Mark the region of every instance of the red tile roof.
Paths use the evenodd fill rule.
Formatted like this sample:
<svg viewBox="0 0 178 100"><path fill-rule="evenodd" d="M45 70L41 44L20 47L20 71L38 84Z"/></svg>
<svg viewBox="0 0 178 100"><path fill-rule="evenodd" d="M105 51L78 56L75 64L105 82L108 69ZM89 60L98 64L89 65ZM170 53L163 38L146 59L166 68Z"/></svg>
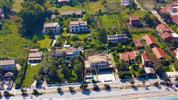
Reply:
<svg viewBox="0 0 178 100"><path fill-rule="evenodd" d="M136 59L136 55L135 51L133 51L129 52L121 53L120 56L123 61L127 61L134 60Z"/></svg>
<svg viewBox="0 0 178 100"><path fill-rule="evenodd" d="M169 28L169 27L164 24L159 24L156 28L159 33L167 32L171 32Z"/></svg>
<svg viewBox="0 0 178 100"><path fill-rule="evenodd" d="M129 62L129 57L127 53L121 53L120 56L122 60L127 62L128 60Z"/></svg>
<svg viewBox="0 0 178 100"><path fill-rule="evenodd" d="M137 16L134 16L130 17L131 22L132 21L135 20L139 20L141 19Z"/></svg>
<svg viewBox="0 0 178 100"><path fill-rule="evenodd" d="M166 59L167 58L166 54L161 48L155 47L156 48L152 48L152 50L155 55L157 59Z"/></svg>
<svg viewBox="0 0 178 100"><path fill-rule="evenodd" d="M173 22L177 25L178 25L178 15L173 15L175 16L171 16Z"/></svg>
<svg viewBox="0 0 178 100"><path fill-rule="evenodd" d="M172 38L173 37L171 33L169 32L165 32L161 34L160 34L163 40L165 40L169 38Z"/></svg>
<svg viewBox="0 0 178 100"><path fill-rule="evenodd" d="M143 47L143 46L140 40L134 40L135 46L138 47Z"/></svg>
<svg viewBox="0 0 178 100"><path fill-rule="evenodd" d="M151 61L148 54L145 52L141 55L143 60L146 61Z"/></svg>
<svg viewBox="0 0 178 100"><path fill-rule="evenodd" d="M146 35L143 37L148 45L152 45L157 44L157 43L154 37L150 35Z"/></svg>

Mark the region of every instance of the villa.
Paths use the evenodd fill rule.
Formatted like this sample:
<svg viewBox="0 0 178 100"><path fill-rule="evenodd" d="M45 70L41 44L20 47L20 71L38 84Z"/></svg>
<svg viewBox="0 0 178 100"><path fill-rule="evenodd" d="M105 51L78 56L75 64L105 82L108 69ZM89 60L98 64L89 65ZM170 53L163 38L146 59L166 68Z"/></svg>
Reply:
<svg viewBox="0 0 178 100"><path fill-rule="evenodd" d="M137 51L132 51L128 52L122 53L120 55L120 59L125 62L131 63L135 63L136 59L136 55L137 57L136 52Z"/></svg>
<svg viewBox="0 0 178 100"><path fill-rule="evenodd" d="M124 44L128 42L128 36L125 34L119 34L117 35L111 36L107 36L109 44L110 43L120 43L118 42L123 43L124 43Z"/></svg>
<svg viewBox="0 0 178 100"><path fill-rule="evenodd" d="M16 64L15 60L0 60L0 67L5 71L11 71L15 69L16 71L17 67L16 69Z"/></svg>
<svg viewBox="0 0 178 100"><path fill-rule="evenodd" d="M152 50L158 60L161 60L159 61L167 59L167 55L166 54L161 48L155 47L153 48L152 49Z"/></svg>
<svg viewBox="0 0 178 100"><path fill-rule="evenodd" d="M89 33L89 31L87 21L80 20L78 21L72 21L70 22L69 31L71 33Z"/></svg>
<svg viewBox="0 0 178 100"><path fill-rule="evenodd" d="M142 64L146 67L153 67L153 62L151 61L149 56L148 53L145 52L141 54L141 56Z"/></svg>
<svg viewBox="0 0 178 100"><path fill-rule="evenodd" d="M130 19L130 25L133 27L142 27L143 26L141 21L139 17L137 16L134 16L130 17L129 21Z"/></svg>
<svg viewBox="0 0 178 100"><path fill-rule="evenodd" d="M60 25L57 23L45 23L43 27L43 34L49 34L51 32L55 34L59 34L60 32Z"/></svg>
<svg viewBox="0 0 178 100"><path fill-rule="evenodd" d="M158 35L165 41L170 42L173 38L171 31L168 26L167 26L164 24L159 24L156 28L157 32L158 30Z"/></svg>
<svg viewBox="0 0 178 100"><path fill-rule="evenodd" d="M78 56L79 56L82 51L82 49L70 47L71 48L56 48L55 51L54 56L57 58L63 57L72 58Z"/></svg>
<svg viewBox="0 0 178 100"><path fill-rule="evenodd" d="M28 64L39 64L41 62L42 58L42 52L39 51L39 49L31 49L29 55L28 60Z"/></svg>
<svg viewBox="0 0 178 100"><path fill-rule="evenodd" d="M107 55L101 54L99 55L97 55L89 56L85 62L85 78L87 77L88 80L89 77L88 76L95 75L98 82L99 81L103 82L110 81L114 81L115 79L115 78L113 74L113 67L111 55ZM93 79L93 77L90 77L90 79Z"/></svg>
<svg viewBox="0 0 178 100"><path fill-rule="evenodd" d="M156 39L152 36L150 35L146 35L142 38L146 41L146 44L152 47L156 47L157 45Z"/></svg>

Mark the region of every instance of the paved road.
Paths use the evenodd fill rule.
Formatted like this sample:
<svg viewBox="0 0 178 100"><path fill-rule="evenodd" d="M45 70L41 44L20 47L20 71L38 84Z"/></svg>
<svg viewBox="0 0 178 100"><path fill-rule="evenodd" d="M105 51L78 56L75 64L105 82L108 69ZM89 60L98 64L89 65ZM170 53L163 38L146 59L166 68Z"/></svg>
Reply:
<svg viewBox="0 0 178 100"><path fill-rule="evenodd" d="M137 0L134 0L134 1L137 6L137 7L141 9L141 11L145 11L145 10Z"/></svg>

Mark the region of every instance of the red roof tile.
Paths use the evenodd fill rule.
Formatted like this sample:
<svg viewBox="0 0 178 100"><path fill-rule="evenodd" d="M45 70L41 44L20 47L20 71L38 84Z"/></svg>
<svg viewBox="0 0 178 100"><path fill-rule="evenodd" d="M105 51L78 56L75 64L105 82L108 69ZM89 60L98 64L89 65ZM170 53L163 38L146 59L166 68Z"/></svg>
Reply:
<svg viewBox="0 0 178 100"><path fill-rule="evenodd" d="M175 16L171 16L173 22L177 25L178 25L178 15L173 15Z"/></svg>
<svg viewBox="0 0 178 100"><path fill-rule="evenodd" d="M171 32L169 28L170 27L168 27L164 24L159 24L156 28L159 33L167 32Z"/></svg>
<svg viewBox="0 0 178 100"><path fill-rule="evenodd" d="M167 58L166 54L161 48L155 47L156 48L152 48L152 50L155 55L157 59L166 59Z"/></svg>
<svg viewBox="0 0 178 100"><path fill-rule="evenodd" d="M124 61L126 61L135 60L136 56L136 55L135 51L130 51L132 52L128 52L122 53L120 54L120 58Z"/></svg>
<svg viewBox="0 0 178 100"><path fill-rule="evenodd" d="M130 17L131 22L132 21L135 20L139 20L141 19L137 16L134 16Z"/></svg>
<svg viewBox="0 0 178 100"><path fill-rule="evenodd" d="M146 61L151 61L148 54L145 52L141 55L143 60Z"/></svg>
<svg viewBox="0 0 178 100"><path fill-rule="evenodd" d="M152 45L157 44L157 43L154 37L150 35L146 35L143 37L148 45Z"/></svg>

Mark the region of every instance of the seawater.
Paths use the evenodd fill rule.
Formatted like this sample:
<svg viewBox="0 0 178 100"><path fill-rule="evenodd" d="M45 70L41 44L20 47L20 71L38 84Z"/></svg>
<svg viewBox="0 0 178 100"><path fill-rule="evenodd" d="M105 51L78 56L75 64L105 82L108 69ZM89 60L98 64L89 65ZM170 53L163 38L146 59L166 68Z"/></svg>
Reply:
<svg viewBox="0 0 178 100"><path fill-rule="evenodd" d="M169 96L157 97L149 99L146 100L178 100L178 95L176 96Z"/></svg>

